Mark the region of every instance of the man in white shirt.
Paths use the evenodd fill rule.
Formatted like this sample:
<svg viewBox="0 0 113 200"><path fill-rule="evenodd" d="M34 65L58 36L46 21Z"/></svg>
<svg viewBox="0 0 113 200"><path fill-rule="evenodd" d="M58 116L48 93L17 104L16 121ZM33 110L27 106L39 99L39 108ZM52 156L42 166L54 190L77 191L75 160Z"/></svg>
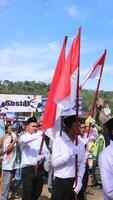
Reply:
<svg viewBox="0 0 113 200"><path fill-rule="evenodd" d="M108 133L110 137L110 143L99 155L99 164L101 176L102 182L104 193L104 200L113 200L113 118L111 118L111 120L110 118L106 124L106 125L108 129Z"/></svg>
<svg viewBox="0 0 113 200"><path fill-rule="evenodd" d="M54 175L55 179L53 183L52 195L51 200L74 200L75 198L75 193L77 193L78 194L82 186L82 179L84 174L85 168L85 160L86 162L85 156L85 152L84 145L82 142L78 141L78 145L76 147L75 145L75 141L76 121L76 117L74 114L73 116L69 116L64 119L64 121L66 133L65 133L60 137L56 138L54 142L53 141L52 156L52 162L54 169ZM75 179L75 155L78 155L78 172L77 185L74 190L73 186Z"/></svg>
<svg viewBox="0 0 113 200"><path fill-rule="evenodd" d="M41 155L39 155L40 148L42 140L42 133L41 131L37 131L38 127L38 125L37 121L35 117L32 117L28 119L26 128L27 132L26 132L20 136L20 140L19 141L21 149L22 155L22 177L23 191L23 195L22 200L37 200L40 196L42 192L43 184L43 174L41 165L44 159L47 155L48 151L46 146L44 142ZM36 173L36 168L37 164L39 165L38 170Z"/></svg>

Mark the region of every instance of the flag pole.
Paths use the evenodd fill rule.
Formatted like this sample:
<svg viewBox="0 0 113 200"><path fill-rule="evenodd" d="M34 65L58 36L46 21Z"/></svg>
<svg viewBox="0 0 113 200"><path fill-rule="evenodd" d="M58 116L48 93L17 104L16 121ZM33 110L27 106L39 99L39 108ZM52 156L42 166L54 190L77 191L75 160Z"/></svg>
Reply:
<svg viewBox="0 0 113 200"><path fill-rule="evenodd" d="M98 96L99 86L100 88L100 83L102 76L103 68L105 60L106 54L107 51L105 49L104 54L104 61L101 68L100 74L100 78L99 78L96 91L93 105L91 115L92 118L94 115L95 108L96 104L96 101Z"/></svg>
<svg viewBox="0 0 113 200"><path fill-rule="evenodd" d="M79 124L78 113L79 109L78 111L79 107L79 83L80 69L79 70L80 66L80 41L81 31L81 27L79 27L78 31L79 39L78 43L79 47L79 53L78 51L79 56L78 54L79 58L78 68L77 79L77 83L76 98L76 125L75 140L77 146L78 144L78 134ZM76 168L75 173L75 188L77 184L78 172L78 157L76 154L75 159L75 170ZM79 195L75 194L75 200L78 200L78 196Z"/></svg>
<svg viewBox="0 0 113 200"><path fill-rule="evenodd" d="M96 91L93 104L91 114L92 119L94 116L95 109L96 105L97 97L98 97L98 93L99 89L102 76L104 64L107 50L105 50L104 53L104 61L103 61L100 73L100 78L99 78ZM91 127L89 123L89 127L87 137L89 136L90 131Z"/></svg>
<svg viewBox="0 0 113 200"><path fill-rule="evenodd" d="M45 131L43 131L42 139L41 142L39 152L38 156L39 155L43 154L42 153L42 150L45 138ZM38 162L35 168L35 174L39 173L38 172L39 167L40 163Z"/></svg>

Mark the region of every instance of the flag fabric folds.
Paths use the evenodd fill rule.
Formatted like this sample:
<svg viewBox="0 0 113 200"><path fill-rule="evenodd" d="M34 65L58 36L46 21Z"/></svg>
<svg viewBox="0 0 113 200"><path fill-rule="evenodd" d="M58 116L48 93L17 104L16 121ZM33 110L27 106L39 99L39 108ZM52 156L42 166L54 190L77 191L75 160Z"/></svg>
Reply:
<svg viewBox="0 0 113 200"><path fill-rule="evenodd" d="M55 72L53 78L50 89L50 91L49 91L46 105L45 110L42 121L42 129L45 130L46 130L53 127L55 122L56 113L56 109L57 107L55 102L54 101L54 97L57 86L57 84L59 80L60 76L64 66L65 60L65 51L67 39L67 37L66 35L62 46L62 47L57 63Z"/></svg>
<svg viewBox="0 0 113 200"><path fill-rule="evenodd" d="M56 132L60 132L61 126L60 121L61 123L61 117L66 109L70 109L71 111L71 108L75 107L76 92L77 86L77 81L78 71L80 56L80 29L77 36L75 37L73 41L67 57L65 61L65 57L66 37L59 57L54 75L48 97L42 122L42 130L47 130L45 134L49 136L50 138L50 134L52 134L52 138L56 136ZM75 113L68 112L68 116L69 115L75 114Z"/></svg>
<svg viewBox="0 0 113 200"><path fill-rule="evenodd" d="M80 86L80 90L81 90L89 78L90 79L94 79L92 78L96 79L100 79L101 75L101 69L103 66L105 60L106 54L106 49L102 55L93 66L86 76L84 81L82 85Z"/></svg>
<svg viewBox="0 0 113 200"><path fill-rule="evenodd" d="M78 34L74 39L71 46L70 50L65 63L64 66L63 70L60 76L59 82L58 82L55 94L54 99L57 105L56 120L59 116L63 115L64 111L69 109L70 110L70 114L68 111L68 115L72 115L71 110L74 106L75 108L75 102L76 96L77 84L78 70L80 59L80 30L79 28ZM73 114L75 114L74 112Z"/></svg>

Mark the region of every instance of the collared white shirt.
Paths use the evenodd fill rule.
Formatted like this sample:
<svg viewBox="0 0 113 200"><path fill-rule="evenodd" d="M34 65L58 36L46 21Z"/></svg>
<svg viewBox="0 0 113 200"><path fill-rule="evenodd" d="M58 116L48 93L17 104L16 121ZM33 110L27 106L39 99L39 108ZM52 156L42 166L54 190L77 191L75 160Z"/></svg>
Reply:
<svg viewBox="0 0 113 200"><path fill-rule="evenodd" d="M56 138L53 143L52 154L52 162L54 169L54 175L55 177L64 178L74 178L75 176L75 155L73 155L73 149L75 145L72 141L67 135L68 134L65 134L60 137ZM85 170L85 160L86 162L85 155L84 144L79 141L78 143L80 144L79 148L78 157L78 176L82 178Z"/></svg>
<svg viewBox="0 0 113 200"><path fill-rule="evenodd" d="M22 154L22 167L28 166L30 165L34 165L34 167L37 163L39 161L43 158L41 157L47 157L48 151L47 147L46 146L45 141L43 144L42 152L40 156L39 153L40 147L42 140L42 131L38 131L35 133L31 134L27 132L25 134L21 135L19 141Z"/></svg>
<svg viewBox="0 0 113 200"><path fill-rule="evenodd" d="M101 176L103 188L105 194L105 198L103 199L108 200L113 200L113 141L110 141L110 144L100 153L99 158L99 164Z"/></svg>

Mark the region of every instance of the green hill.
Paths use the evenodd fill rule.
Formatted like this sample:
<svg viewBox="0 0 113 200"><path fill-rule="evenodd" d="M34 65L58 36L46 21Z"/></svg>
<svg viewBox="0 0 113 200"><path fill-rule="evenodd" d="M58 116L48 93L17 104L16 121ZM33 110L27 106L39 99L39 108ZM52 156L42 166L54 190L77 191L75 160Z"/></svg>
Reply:
<svg viewBox="0 0 113 200"><path fill-rule="evenodd" d="M7 80L3 80L5 81L0 81L0 94L22 94L27 95L25 94L38 95L42 95L43 97L47 97L47 94L50 87L50 84L47 84L43 82L29 81L22 82L20 81L14 82ZM81 94L79 95L83 97L83 111L90 111L91 107L91 106L93 102L95 91L93 90L82 90ZM105 104L109 104L109 105L111 109L113 114L113 92L105 91L101 90L103 91L99 91L99 95L98 96L99 98L103 98Z"/></svg>

